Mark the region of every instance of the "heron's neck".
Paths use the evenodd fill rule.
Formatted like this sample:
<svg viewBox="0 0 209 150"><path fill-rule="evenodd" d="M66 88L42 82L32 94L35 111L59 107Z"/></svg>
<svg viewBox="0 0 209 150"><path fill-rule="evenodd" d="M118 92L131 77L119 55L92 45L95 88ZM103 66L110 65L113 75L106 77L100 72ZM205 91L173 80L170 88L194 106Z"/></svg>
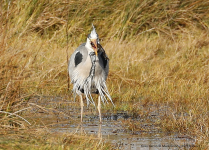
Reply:
<svg viewBox="0 0 209 150"><path fill-rule="evenodd" d="M95 52L94 51L91 46L89 42L87 41L85 46L87 49L89 55L91 52Z"/></svg>

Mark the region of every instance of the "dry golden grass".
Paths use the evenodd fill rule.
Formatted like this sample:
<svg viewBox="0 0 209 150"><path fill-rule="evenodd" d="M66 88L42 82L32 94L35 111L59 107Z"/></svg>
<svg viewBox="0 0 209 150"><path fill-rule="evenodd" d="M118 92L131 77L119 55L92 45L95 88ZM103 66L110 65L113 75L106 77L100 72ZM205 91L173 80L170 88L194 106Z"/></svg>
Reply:
<svg viewBox="0 0 209 150"><path fill-rule="evenodd" d="M92 22L94 23L101 38L101 43L106 51L110 59L110 71L107 83L114 102L117 106L114 110L108 105L103 108L113 110L111 111L123 110L143 115L143 108L147 108L152 105L169 107L169 113L165 116L161 118L161 126L164 130L189 134L197 138L197 144L207 147L209 139L209 69L209 38L208 33L209 19L209 5L208 1L174 1L170 2L165 0L155 1L154 0L137 2L136 0L126 1L90 1L86 0L78 1L64 1L55 0L47 2L42 0L30 1L15 1L3 1L0 7L0 29L1 33L0 38L0 109L1 127L10 126L12 122L22 128L27 128L28 124L24 119L17 116L18 111L28 107L26 102L34 95L69 95L69 101L72 96L68 90L67 69L67 54L70 55L81 42L85 42L86 36L90 31ZM8 112L12 114L13 118L8 119ZM69 42L67 42L67 33Z"/></svg>
<svg viewBox="0 0 209 150"><path fill-rule="evenodd" d="M114 149L114 147L108 143L104 143L101 139L96 138L92 136L88 136L88 138L85 137L87 136L69 134L51 133L46 129L38 129L38 128L34 130L27 130L27 132L21 131L17 132L19 133L5 134L6 135L0 137L0 148L3 149L17 149L34 150L59 149L70 150L74 149L78 150L82 149L89 150L95 150Z"/></svg>
<svg viewBox="0 0 209 150"><path fill-rule="evenodd" d="M110 70L109 87L111 87L111 94L120 104L115 106L119 109L131 111L140 115L144 115L143 108L146 110L152 105L156 105L156 110L160 110L160 107L164 106L169 108L168 111L167 116L161 116L160 123L161 129L171 132L177 132L190 135L197 138L197 144L203 143L208 146L209 132L208 133L209 125L208 111L209 107L208 99L209 79L209 72L208 68L209 60L208 42L209 38L207 33L201 33L194 35L192 32L188 34L183 34L181 38L175 39L175 41L170 40L165 37L150 37L148 38L144 37L138 42L131 42L123 44L117 44L110 50L111 68ZM107 48L109 44L105 45L107 50ZM132 104L128 103L132 100Z"/></svg>

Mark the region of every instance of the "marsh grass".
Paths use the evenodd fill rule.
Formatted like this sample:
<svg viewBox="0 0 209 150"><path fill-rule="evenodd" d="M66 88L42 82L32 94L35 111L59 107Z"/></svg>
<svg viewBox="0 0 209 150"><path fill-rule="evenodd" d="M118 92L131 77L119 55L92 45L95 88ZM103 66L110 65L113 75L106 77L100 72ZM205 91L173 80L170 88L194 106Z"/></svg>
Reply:
<svg viewBox="0 0 209 150"><path fill-rule="evenodd" d="M107 83L114 102L117 107L113 109L111 105L107 105L102 109L114 111L121 110L136 113L139 115L144 115L143 109L149 109L150 105L170 107L167 116L162 116L160 123L162 128L167 131L189 134L197 139L197 143L207 148L209 137L209 116L208 112L209 106L209 98L208 94L209 84L209 41L208 31L209 19L209 5L208 1L199 1L193 0L187 1L168 1L162 0L156 1L152 0L139 2L135 0L125 1L93 1L83 0L78 2L74 1L61 1L57 0L47 1L40 0L32 1L3 1L0 6L0 32L0 106L1 128L28 128L28 123L16 115L22 115L18 111L31 106L27 102L35 95L68 95L69 100L73 100L72 95L68 90L67 75L67 52L70 56L78 45L85 41L93 22L96 27L102 44L110 59L110 71ZM13 113L18 114L8 117L9 113ZM66 41L67 30L69 42ZM69 47L66 54L67 45Z"/></svg>
<svg viewBox="0 0 209 150"><path fill-rule="evenodd" d="M108 143L104 143L101 139L98 139L90 135L87 139L86 136L67 134L51 133L46 129L38 129L38 128L35 130L27 130L27 132L21 131L19 131L17 135L17 133L10 134L6 136L1 136L0 145L1 143L0 148L3 149L18 149L35 150L39 149L43 150L48 149L73 149L100 150L107 149L111 149L115 148Z"/></svg>

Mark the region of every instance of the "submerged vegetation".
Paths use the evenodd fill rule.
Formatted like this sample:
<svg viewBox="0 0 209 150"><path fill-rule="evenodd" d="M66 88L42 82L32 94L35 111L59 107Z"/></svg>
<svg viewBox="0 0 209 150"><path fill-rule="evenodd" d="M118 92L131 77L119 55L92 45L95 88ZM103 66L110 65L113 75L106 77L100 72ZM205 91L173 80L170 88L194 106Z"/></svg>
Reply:
<svg viewBox="0 0 209 150"><path fill-rule="evenodd" d="M39 0L31 0L27 1L19 0L3 0L0 5L0 109L0 127L4 135L10 133L10 130L16 130L23 129L27 130L32 127L36 129L35 125L27 121L21 114L24 111L33 107L27 103L33 96L38 95L68 96L69 101L73 99L68 87L67 59L77 46L86 40L87 35L91 29L92 22L96 27L102 44L110 59L110 71L107 83L111 95L116 106L114 109L109 105L104 106L103 109L111 109L111 111L121 110L136 114L141 116L146 115L144 110L154 106L156 110L166 107L168 110L168 114L159 120L159 124L164 131L171 132L184 133L196 138L196 143L201 148L205 148L209 146L209 38L209 2L206 0L176 0L172 1L160 0L157 1L153 0L113 0L109 1L95 0L68 1L54 0L49 1ZM83 140L87 143L87 139L74 136L71 141ZM54 148L52 147L48 147L47 143L40 145L46 148ZM43 141L34 139L35 143ZM63 148L56 145L55 148ZM133 124L129 124L130 129ZM99 143L94 141L95 145Z"/></svg>

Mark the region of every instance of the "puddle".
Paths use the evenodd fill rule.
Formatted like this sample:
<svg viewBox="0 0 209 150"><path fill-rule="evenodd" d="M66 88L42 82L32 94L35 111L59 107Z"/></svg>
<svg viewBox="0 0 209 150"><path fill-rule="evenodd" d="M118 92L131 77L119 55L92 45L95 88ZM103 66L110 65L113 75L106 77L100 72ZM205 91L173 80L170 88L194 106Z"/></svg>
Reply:
<svg viewBox="0 0 209 150"><path fill-rule="evenodd" d="M149 149L154 150L163 149L161 150L174 149L178 150L181 149L189 149L195 146L195 144L194 146L195 140L185 136L181 136L177 135L173 136L166 136L163 132L154 130L154 131L143 132L137 131L139 132L130 131L126 129L123 128L121 124L123 119L118 119L117 121L112 119L103 120L103 123L100 125L97 118L94 120L86 118L85 119L82 128L74 124L58 124L54 126L51 126L53 132L72 133L74 133L78 128L77 133L84 132L88 135L102 136L102 138L109 142L113 144L118 148L120 149L135 150L145 150Z"/></svg>
<svg viewBox="0 0 209 150"><path fill-rule="evenodd" d="M69 133L73 133L77 132L78 134L82 132L88 135L98 136L106 141L111 143L119 149L130 150L168 150L190 149L195 147L195 140L188 136L182 135L171 135L167 133L163 133L159 127L154 125L154 124L158 118L159 112L152 114L146 118L140 118L139 116L131 115L126 112L110 113L103 113L102 124L99 124L99 119L97 115L97 111L93 108L84 109L85 114L84 115L82 127L78 126L80 122L80 109L77 103L70 102L66 100L55 98L50 99L46 98L44 100L36 99L36 101L32 101L32 104L37 104L39 107L34 107L33 111L35 115L33 116L35 117L43 119L42 122L45 121L44 123L52 132ZM143 130L132 131L126 127L125 121L133 122L139 122ZM40 107L49 108L51 113L47 112L40 108Z"/></svg>

